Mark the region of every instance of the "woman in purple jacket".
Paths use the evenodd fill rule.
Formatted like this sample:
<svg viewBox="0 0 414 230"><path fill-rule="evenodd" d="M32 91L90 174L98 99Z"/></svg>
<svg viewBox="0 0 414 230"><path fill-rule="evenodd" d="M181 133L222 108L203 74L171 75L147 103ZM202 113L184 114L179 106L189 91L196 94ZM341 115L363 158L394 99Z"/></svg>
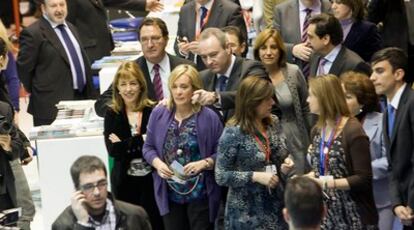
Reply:
<svg viewBox="0 0 414 230"><path fill-rule="evenodd" d="M169 80L170 97L167 106L158 106L152 112L148 123L146 140L143 149L143 155L146 161L156 169L153 173L155 198L164 222L165 230L174 229L213 229L220 199L220 190L214 179L214 166L218 141L223 128L218 116L214 111L197 103L192 105L192 96L194 91L202 88L202 82L196 69L189 65L181 65L172 70Z"/></svg>

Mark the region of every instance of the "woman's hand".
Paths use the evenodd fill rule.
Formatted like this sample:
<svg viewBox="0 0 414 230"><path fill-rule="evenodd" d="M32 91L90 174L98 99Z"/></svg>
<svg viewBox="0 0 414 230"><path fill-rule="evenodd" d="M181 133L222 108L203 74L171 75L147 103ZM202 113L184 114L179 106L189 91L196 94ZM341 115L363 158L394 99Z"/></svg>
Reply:
<svg viewBox="0 0 414 230"><path fill-rule="evenodd" d="M112 143L114 143L121 142L120 138L115 134L113 133L111 133L108 138L111 142Z"/></svg>
<svg viewBox="0 0 414 230"><path fill-rule="evenodd" d="M277 185L279 181L279 180L278 176L273 174L269 172L253 172L253 179L252 177L253 182L256 182L265 186L267 186L270 188L275 188Z"/></svg>
<svg viewBox="0 0 414 230"><path fill-rule="evenodd" d="M287 174L293 169L294 165L294 163L290 156L289 154L289 156L285 158L284 163L281 164L281 170L283 174Z"/></svg>
<svg viewBox="0 0 414 230"><path fill-rule="evenodd" d="M161 160L158 157L153 160L152 164L157 170L158 175L162 178L165 179L169 179L174 175L173 171L169 168L167 164L166 164Z"/></svg>
<svg viewBox="0 0 414 230"><path fill-rule="evenodd" d="M189 176L196 175L205 169L206 164L205 160L198 160L200 161L191 162L185 165L184 167L184 171L186 175L191 175Z"/></svg>

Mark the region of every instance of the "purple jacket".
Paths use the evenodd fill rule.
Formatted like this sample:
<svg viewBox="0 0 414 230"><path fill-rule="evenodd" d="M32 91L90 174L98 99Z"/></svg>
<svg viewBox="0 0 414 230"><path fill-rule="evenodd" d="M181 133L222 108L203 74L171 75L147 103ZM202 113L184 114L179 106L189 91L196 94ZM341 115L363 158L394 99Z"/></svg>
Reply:
<svg viewBox="0 0 414 230"><path fill-rule="evenodd" d="M143 148L143 158L152 165L154 158L158 157L163 161L163 149L169 125L170 125L174 118L174 112L169 110L163 106L157 106L152 112L150 116L147 128L146 139ZM203 158L212 157L215 161L218 142L222 132L223 128L222 124L217 115L214 111L206 107L202 107L200 111L197 115L197 127L199 149ZM220 188L215 181L213 169L204 172L209 204L210 221L213 223L216 217L220 201ZM155 197L161 216L165 215L169 213L168 198L167 194L168 190L166 181L160 177L155 170L153 174Z"/></svg>

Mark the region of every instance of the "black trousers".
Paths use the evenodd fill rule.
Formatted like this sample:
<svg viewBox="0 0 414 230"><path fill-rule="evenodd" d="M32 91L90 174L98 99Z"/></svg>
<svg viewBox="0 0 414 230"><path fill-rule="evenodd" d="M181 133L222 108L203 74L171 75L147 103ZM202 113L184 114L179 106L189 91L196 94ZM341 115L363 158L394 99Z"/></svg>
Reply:
<svg viewBox="0 0 414 230"><path fill-rule="evenodd" d="M178 204L173 202L169 202L169 208L170 212L163 217L164 227L165 225L165 230L178 230L176 229L185 230L214 230L214 223L209 222L209 211L208 202L207 198L202 200L196 201L186 204Z"/></svg>

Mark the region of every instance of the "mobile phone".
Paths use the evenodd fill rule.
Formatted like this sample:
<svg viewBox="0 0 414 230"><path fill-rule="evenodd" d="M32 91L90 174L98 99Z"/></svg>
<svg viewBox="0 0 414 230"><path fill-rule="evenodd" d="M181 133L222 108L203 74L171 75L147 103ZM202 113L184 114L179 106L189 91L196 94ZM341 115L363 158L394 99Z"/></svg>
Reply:
<svg viewBox="0 0 414 230"><path fill-rule="evenodd" d="M19 207L20 208L16 208L4 210L1 212L0 213L0 225L6 226L11 225L17 223L18 220L22 213L22 209Z"/></svg>

